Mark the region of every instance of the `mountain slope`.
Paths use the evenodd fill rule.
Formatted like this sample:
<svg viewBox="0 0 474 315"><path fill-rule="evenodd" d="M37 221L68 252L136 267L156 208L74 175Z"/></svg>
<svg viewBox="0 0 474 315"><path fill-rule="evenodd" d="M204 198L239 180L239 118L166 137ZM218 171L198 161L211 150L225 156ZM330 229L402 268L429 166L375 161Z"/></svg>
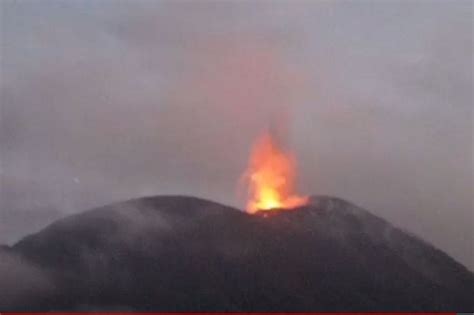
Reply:
<svg viewBox="0 0 474 315"><path fill-rule="evenodd" d="M442 252L362 209L340 199L321 196L312 198L309 205L290 211L274 211L262 214L250 215L236 209L193 197L160 196L133 200L96 209L58 221L40 232L23 239L9 250L40 270L48 276L56 289L47 295L4 304L4 308L23 310L133 310L184 311L188 310L251 311L353 311L382 310L473 311L473 305L469 298L473 291L474 279L472 273Z"/></svg>

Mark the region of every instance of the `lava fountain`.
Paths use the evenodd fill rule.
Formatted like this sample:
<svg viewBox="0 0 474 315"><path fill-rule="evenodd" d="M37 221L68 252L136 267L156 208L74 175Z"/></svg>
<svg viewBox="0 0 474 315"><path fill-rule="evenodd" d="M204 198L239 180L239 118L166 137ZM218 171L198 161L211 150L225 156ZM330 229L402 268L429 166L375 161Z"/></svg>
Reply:
<svg viewBox="0 0 474 315"><path fill-rule="evenodd" d="M296 165L294 156L289 152L283 150L269 132L266 132L256 141L252 149L247 169L243 175L243 179L247 185L248 189L249 197L246 208L248 213L255 213L259 211L268 211L276 209L291 209L306 204L309 198L300 196L295 193Z"/></svg>

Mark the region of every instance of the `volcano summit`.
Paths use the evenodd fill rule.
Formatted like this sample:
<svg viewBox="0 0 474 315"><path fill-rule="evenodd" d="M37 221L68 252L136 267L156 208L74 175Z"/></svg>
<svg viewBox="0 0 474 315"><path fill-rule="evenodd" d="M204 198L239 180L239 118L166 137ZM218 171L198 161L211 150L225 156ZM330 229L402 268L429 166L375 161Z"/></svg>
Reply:
<svg viewBox="0 0 474 315"><path fill-rule="evenodd" d="M252 215L233 208L193 197L159 196L132 200L95 209L57 221L38 233L26 237L13 246L0 248L0 282L4 288L0 294L0 310L115 310L166 311L449 311L466 312L474 309L471 297L474 284L474 274L441 251L364 210L341 199L322 196L309 198L307 204L292 211L270 211Z"/></svg>

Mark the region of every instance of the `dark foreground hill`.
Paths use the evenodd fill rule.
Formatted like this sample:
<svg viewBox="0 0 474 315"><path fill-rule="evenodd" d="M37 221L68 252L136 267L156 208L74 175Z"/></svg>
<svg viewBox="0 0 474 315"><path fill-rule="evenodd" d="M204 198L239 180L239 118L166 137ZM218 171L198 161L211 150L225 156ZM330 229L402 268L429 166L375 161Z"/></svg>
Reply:
<svg viewBox="0 0 474 315"><path fill-rule="evenodd" d="M380 311L473 311L472 295L474 283L473 274L442 252L364 210L342 200L328 197L313 197L310 205L291 211L273 211L265 215L249 215L241 211L198 198L165 196L138 199L96 209L58 221L37 234L26 237L11 248L1 247L0 280L8 289L0 292L0 310L139 310L172 311Z"/></svg>

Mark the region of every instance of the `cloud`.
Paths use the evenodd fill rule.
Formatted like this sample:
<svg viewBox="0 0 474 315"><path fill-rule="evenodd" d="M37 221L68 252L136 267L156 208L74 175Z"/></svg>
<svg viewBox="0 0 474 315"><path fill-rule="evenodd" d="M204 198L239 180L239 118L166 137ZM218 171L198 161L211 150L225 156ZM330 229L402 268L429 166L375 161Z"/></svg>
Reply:
<svg viewBox="0 0 474 315"><path fill-rule="evenodd" d="M2 284L2 294L0 294L0 309L4 311L12 309L22 305L22 301L30 301L33 299L40 299L51 294L55 289L54 284L48 274L35 265L31 264L21 257L6 250L0 248L0 277Z"/></svg>
<svg viewBox="0 0 474 315"><path fill-rule="evenodd" d="M287 141L298 157L300 191L310 194L329 194L349 199L396 224L422 236L472 267L472 67L472 2L355 3L302 1L296 5L287 1L253 2L128 2L111 3L86 0L67 5L54 1L30 2L2 1L2 99L0 137L2 167L0 193L0 241L12 242L60 217L96 206L143 195L178 193L205 197L240 207L245 201L235 199L235 187L246 162L250 147L262 127L267 126L274 116L288 116Z"/></svg>

